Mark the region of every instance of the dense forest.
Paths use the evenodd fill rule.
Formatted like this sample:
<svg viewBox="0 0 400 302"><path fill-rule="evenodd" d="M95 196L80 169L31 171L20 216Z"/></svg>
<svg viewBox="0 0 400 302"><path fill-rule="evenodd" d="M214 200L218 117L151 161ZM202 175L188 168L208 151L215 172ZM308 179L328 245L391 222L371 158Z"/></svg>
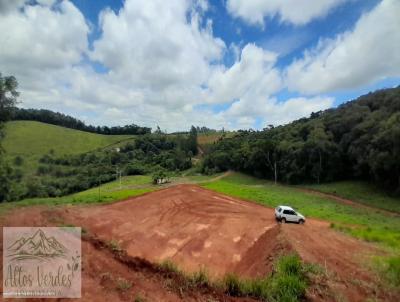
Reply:
<svg viewBox="0 0 400 302"><path fill-rule="evenodd" d="M261 131L239 131L233 138L224 138L213 145L208 151L203 163L203 172L208 173L230 169L237 170L278 181L295 184L310 182L326 182L347 179L359 179L376 182L384 188L395 194L400 194L400 86L396 88L380 90L363 96L353 101L343 104L337 108L311 114L310 118L303 118L284 126L266 128Z"/></svg>
<svg viewBox="0 0 400 302"><path fill-rule="evenodd" d="M44 109L26 109L14 107L11 112L10 119L13 120L28 120L37 121L83 131L107 135L141 135L151 133L151 128L143 127L133 124L122 126L116 126L112 127L104 126L97 126L87 125L82 121L73 117L57 112L52 111Z"/></svg>

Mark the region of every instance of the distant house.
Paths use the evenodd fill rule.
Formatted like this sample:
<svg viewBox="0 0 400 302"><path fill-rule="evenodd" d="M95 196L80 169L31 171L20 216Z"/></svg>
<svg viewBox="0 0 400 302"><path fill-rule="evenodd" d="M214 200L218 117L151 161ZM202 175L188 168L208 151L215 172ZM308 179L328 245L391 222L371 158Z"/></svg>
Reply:
<svg viewBox="0 0 400 302"><path fill-rule="evenodd" d="M169 179L170 178L158 178L157 180L157 184L162 184L170 182Z"/></svg>
<svg viewBox="0 0 400 302"><path fill-rule="evenodd" d="M156 184L163 184L168 183L170 182L170 178L165 174L167 173L162 172L158 172L153 175L153 183Z"/></svg>

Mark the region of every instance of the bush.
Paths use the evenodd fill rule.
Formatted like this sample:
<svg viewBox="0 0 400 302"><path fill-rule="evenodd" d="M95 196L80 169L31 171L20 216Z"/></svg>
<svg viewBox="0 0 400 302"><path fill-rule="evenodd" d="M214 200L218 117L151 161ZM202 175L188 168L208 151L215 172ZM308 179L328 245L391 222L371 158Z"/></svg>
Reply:
<svg viewBox="0 0 400 302"><path fill-rule="evenodd" d="M129 164L125 169L126 174L129 175L142 175L146 174L146 170L145 167L139 164Z"/></svg>
<svg viewBox="0 0 400 302"><path fill-rule="evenodd" d="M20 166L24 163L24 159L20 156L19 155L15 157L14 160L14 165L19 166Z"/></svg>

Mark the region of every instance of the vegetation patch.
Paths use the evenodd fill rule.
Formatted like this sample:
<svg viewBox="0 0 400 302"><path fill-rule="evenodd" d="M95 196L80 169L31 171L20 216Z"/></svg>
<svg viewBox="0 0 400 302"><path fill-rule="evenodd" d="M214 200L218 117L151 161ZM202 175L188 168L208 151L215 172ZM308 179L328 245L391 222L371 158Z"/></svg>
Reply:
<svg viewBox="0 0 400 302"><path fill-rule="evenodd" d="M398 256L384 257L375 257L373 267L382 276L384 281L385 281L391 286L399 290L400 284L400 256L396 255Z"/></svg>
<svg viewBox="0 0 400 302"><path fill-rule="evenodd" d="M109 203L141 195L148 192L151 192L158 189L157 187L152 185L150 176L130 176L128 177L123 177L121 183L116 181L101 185L100 187L94 188L88 190L62 197L42 198L32 198L26 199L16 202L0 203L0 215L4 215L8 211L17 207L33 206L38 205L52 206L75 204L86 204Z"/></svg>
<svg viewBox="0 0 400 302"><path fill-rule="evenodd" d="M122 251L122 247L121 249L119 242L115 240L111 240L108 244L108 245L112 252L116 253L120 253Z"/></svg>
<svg viewBox="0 0 400 302"><path fill-rule="evenodd" d="M332 194L358 202L372 207L384 209L389 211L394 212L400 213L400 198L393 197L372 183L359 181L342 181L338 182L333 182L322 184L303 185L301 186L325 193Z"/></svg>
<svg viewBox="0 0 400 302"><path fill-rule="evenodd" d="M211 287L220 289L230 296L241 297L250 297L267 301L300 301L304 298L306 290L310 282L310 276L313 274L318 274L323 270L317 270L314 265L303 264L298 255L292 254L280 256L275 264L274 270L272 274L263 278L247 279L243 279L234 274L227 274L222 279L216 280L210 280L208 273L204 270L189 274L182 271L173 263L169 260L162 262L159 266L161 270L179 276L179 282L171 282L167 283L169 287L173 287L178 291L185 291L199 287Z"/></svg>
<svg viewBox="0 0 400 302"><path fill-rule="evenodd" d="M53 125L32 121L12 121L5 124L5 131L6 135L2 143L8 158L18 161L17 157L23 158L23 162L19 165L27 175L31 175L35 173L39 163L39 159L50 152L57 156L61 156L67 154L78 154L88 152L114 144L127 139L132 139L132 136L122 135L103 135L85 132Z"/></svg>
<svg viewBox="0 0 400 302"><path fill-rule="evenodd" d="M274 271L271 275L263 278L251 279L240 279L237 275L229 274L221 281L227 293L232 296L245 297L251 297L261 299L267 301L300 301L305 295L306 290L309 283L309 279L308 274L314 271L309 270L306 265L303 264L298 256L294 254L282 256L276 262Z"/></svg>
<svg viewBox="0 0 400 302"><path fill-rule="evenodd" d="M147 300L140 295L141 294L137 294L134 299L134 302L144 302Z"/></svg>
<svg viewBox="0 0 400 302"><path fill-rule="evenodd" d="M123 278L118 278L116 281L116 288L121 291L126 291L128 290L132 287L132 283L130 281Z"/></svg>
<svg viewBox="0 0 400 302"><path fill-rule="evenodd" d="M300 191L297 188L289 186L275 185L274 183L249 176L239 173L234 173L222 179L201 185L207 188L218 192L240 198L254 201L273 208L282 204L291 206L298 210L307 217L313 217L332 222L334 228L349 234L358 238L372 242L376 242L390 248L400 248L400 220L395 216L385 215L387 214L371 209L354 207L336 202L332 199L306 192Z"/></svg>
<svg viewBox="0 0 400 302"><path fill-rule="evenodd" d="M172 288L179 292L183 292L192 290L196 288L209 287L213 286L211 283L207 270L203 268L198 271L192 273L188 273L180 269L175 263L168 259L157 265L159 269L166 274L166 277L171 279L171 282L167 282L167 286Z"/></svg>

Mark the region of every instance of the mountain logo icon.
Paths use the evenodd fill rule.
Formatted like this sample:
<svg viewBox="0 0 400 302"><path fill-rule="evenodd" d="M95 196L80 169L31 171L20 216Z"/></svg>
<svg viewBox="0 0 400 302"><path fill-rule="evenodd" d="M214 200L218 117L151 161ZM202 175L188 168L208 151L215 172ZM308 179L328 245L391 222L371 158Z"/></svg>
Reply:
<svg viewBox="0 0 400 302"><path fill-rule="evenodd" d="M7 257L11 258L11 261L33 260L48 261L55 258L65 258L68 250L59 242L53 237L47 237L45 233L40 229L38 229L33 236L25 238L26 237L22 237L18 239L7 248Z"/></svg>

